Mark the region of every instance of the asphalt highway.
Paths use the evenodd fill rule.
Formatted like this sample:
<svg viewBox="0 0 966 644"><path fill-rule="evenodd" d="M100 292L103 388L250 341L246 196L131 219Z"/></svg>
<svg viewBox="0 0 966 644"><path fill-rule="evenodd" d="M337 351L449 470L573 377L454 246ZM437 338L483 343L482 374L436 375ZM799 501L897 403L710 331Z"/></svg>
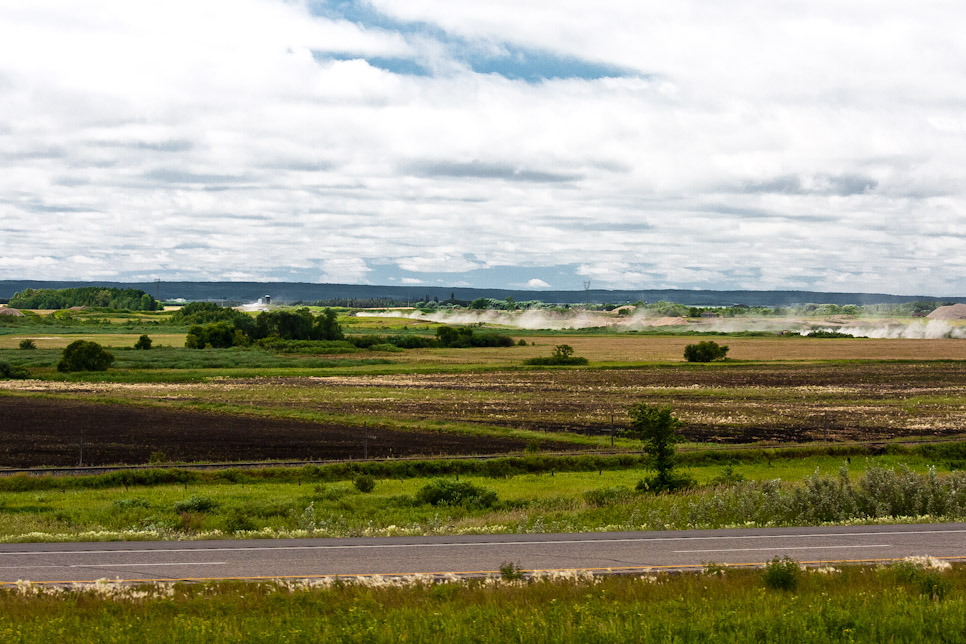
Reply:
<svg viewBox="0 0 966 644"><path fill-rule="evenodd" d="M966 559L966 523L944 524L636 532L435 537L218 541L0 544L0 585L21 580L54 583L89 582L101 579L131 581L290 578L341 576L436 574L476 575L497 572L502 563L511 562L525 570L582 570L623 572L701 567L711 562L724 565L761 565L775 557L786 555L802 563L880 562L916 555L929 555L953 561Z"/></svg>

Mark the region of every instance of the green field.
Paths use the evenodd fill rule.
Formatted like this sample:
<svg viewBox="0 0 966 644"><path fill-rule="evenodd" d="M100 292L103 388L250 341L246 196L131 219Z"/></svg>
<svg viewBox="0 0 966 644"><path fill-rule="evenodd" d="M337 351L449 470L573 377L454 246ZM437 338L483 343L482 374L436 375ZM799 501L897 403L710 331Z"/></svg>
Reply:
<svg viewBox="0 0 966 644"><path fill-rule="evenodd" d="M0 592L0 637L6 642L203 642L226 641L265 642L620 642L907 642L966 642L966 567L919 559L877 568L852 566L793 573L779 563L768 570L726 569L709 564L700 574L592 577L559 572L516 581L496 575L484 580L455 581L367 578L352 580L329 579L267 583L222 583L124 587L105 582L88 589L70 590L24 585Z"/></svg>

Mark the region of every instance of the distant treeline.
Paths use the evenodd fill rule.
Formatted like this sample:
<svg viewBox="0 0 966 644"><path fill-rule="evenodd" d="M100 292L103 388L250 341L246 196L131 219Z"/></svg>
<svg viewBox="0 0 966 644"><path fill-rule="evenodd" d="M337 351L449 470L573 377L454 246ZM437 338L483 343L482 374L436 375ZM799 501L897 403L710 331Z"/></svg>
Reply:
<svg viewBox="0 0 966 644"><path fill-rule="evenodd" d="M26 289L59 289L91 286L141 289L165 300L180 298L190 301L254 302L268 293L276 303L318 302L335 307L337 302L358 301L378 302L377 306L396 306L428 301L448 301L471 302L480 298L504 300L509 297L522 301L538 298L544 302L554 304L624 304L642 302L672 301L689 306L730 306L741 304L748 306L786 307L808 304L862 305L912 302L917 300L966 302L966 296L936 297L843 292L722 290L650 289L618 290L549 290L545 291L451 287L294 283L290 282L159 282L124 283L116 282L51 282L16 280L0 280L0 298L9 297L14 293Z"/></svg>
<svg viewBox="0 0 966 644"><path fill-rule="evenodd" d="M15 294L8 303L9 308L28 309L63 309L75 307L91 307L115 309L125 309L135 311L152 311L161 309L162 305L142 290L130 288L96 287L97 286L60 289L26 289Z"/></svg>

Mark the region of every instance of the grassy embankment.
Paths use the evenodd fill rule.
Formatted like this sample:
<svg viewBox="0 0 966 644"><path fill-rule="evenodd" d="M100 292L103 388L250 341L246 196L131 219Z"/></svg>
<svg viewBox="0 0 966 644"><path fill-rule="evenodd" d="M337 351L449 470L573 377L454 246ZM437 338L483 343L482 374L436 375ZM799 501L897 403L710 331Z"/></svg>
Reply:
<svg viewBox="0 0 966 644"><path fill-rule="evenodd" d="M556 532L704 528L834 523L960 520L966 517L966 476L962 472L964 445L910 447L874 457L853 457L846 476L843 455L818 455L797 459L773 452L734 453L732 461L722 465L722 455L684 455L693 464L685 469L697 482L693 490L659 495L634 490L643 473L638 457L555 457L535 455L486 461L393 461L296 468L197 472L154 470L75 477L11 477L0 479L0 541L170 539L214 537L373 536L440 534ZM418 499L419 490L437 477L468 482L496 493L495 504L479 504L473 501L433 506ZM375 477L375 489L361 493L353 481L365 474Z"/></svg>
<svg viewBox="0 0 966 644"><path fill-rule="evenodd" d="M885 567L826 568L798 573L780 565L764 570L723 569L709 565L704 574L619 577L548 576L541 579L448 581L367 579L300 582L183 584L124 588L106 582L82 591L25 586L0 592L0 637L5 642L179 642L243 641L248 642L544 642L556 644L571 642L882 642L966 642L966 567L926 560L901 562Z"/></svg>

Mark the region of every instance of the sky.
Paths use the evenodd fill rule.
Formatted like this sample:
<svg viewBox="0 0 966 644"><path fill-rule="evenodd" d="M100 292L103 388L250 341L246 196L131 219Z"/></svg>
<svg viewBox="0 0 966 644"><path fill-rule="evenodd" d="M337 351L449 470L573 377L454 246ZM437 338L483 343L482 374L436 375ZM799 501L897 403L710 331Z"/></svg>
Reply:
<svg viewBox="0 0 966 644"><path fill-rule="evenodd" d="M585 288L782 289L963 296L966 288L966 4L952 0L734 0L623 1L519 0L204 0L63 2L59 0L8 0L0 9L0 279L147 281L286 281L578 290Z"/></svg>

